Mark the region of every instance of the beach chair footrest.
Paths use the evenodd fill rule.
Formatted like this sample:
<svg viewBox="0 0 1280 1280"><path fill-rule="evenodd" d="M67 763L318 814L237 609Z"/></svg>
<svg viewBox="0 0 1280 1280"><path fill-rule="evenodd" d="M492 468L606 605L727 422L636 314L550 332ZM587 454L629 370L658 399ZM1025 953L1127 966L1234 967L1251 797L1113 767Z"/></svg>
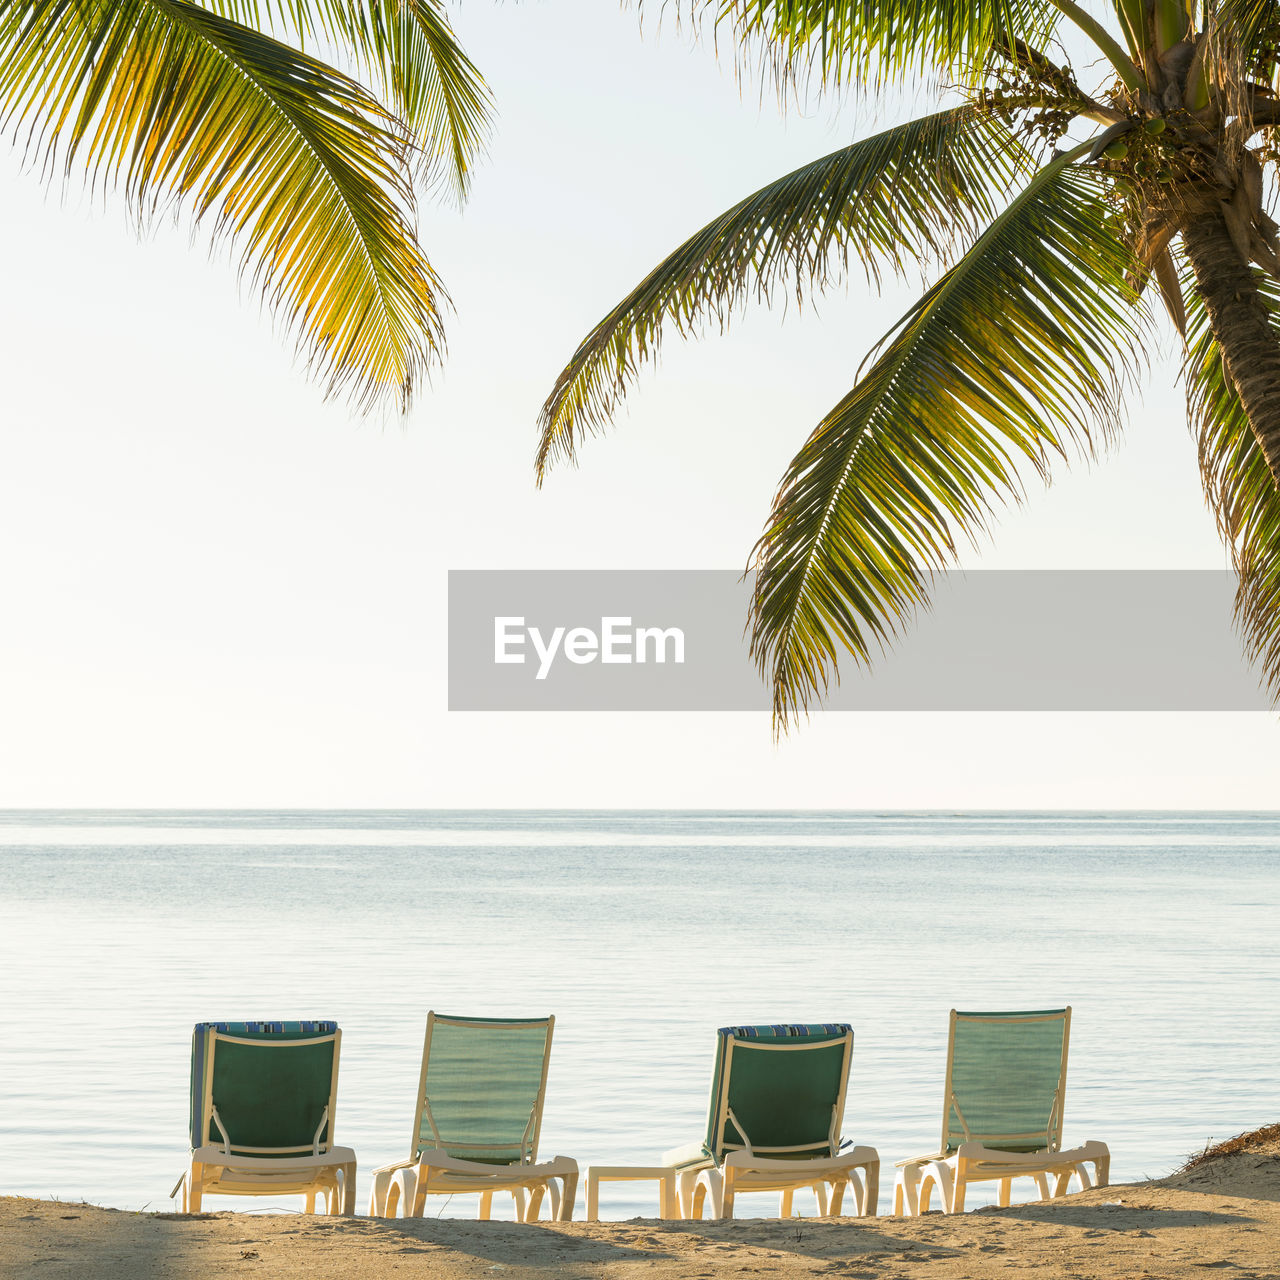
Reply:
<svg viewBox="0 0 1280 1280"><path fill-rule="evenodd" d="M592 1165L587 1170L587 1221L598 1221L599 1183L609 1181L656 1181L659 1185L659 1217L663 1219L677 1219L681 1217L676 1190L676 1169L671 1165L629 1166L614 1166Z"/></svg>

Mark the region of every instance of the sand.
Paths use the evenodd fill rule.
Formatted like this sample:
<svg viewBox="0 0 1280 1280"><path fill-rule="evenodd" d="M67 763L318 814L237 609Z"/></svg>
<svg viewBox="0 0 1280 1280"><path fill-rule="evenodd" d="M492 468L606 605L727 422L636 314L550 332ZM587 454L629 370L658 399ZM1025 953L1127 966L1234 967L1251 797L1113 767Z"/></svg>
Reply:
<svg viewBox="0 0 1280 1280"><path fill-rule="evenodd" d="M1104 1188L1051 1202L916 1219L740 1219L730 1222L628 1222L521 1225L448 1219L400 1220L221 1213L191 1216L117 1211L79 1204L14 1198L0 1198L0 1277L201 1280L225 1276L317 1280L430 1276L437 1280L667 1280L721 1280L730 1276L956 1280L1036 1274L1037 1280L1230 1277L1234 1280L1280 1280L1280 1126L1274 1140L1251 1143L1166 1179Z"/></svg>

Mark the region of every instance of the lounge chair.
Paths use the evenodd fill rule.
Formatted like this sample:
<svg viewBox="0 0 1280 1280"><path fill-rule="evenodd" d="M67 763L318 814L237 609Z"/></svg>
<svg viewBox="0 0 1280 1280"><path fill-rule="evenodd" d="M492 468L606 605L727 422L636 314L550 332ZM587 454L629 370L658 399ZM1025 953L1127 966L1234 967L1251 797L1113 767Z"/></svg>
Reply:
<svg viewBox="0 0 1280 1280"><path fill-rule="evenodd" d="M445 1017L429 1012L408 1158L375 1171L369 1210L371 1216L423 1216L427 1194L480 1194L479 1218L489 1219L494 1192L511 1192L519 1221L536 1221L544 1191L550 1195L552 1217L568 1222L572 1216L579 1173L576 1161L563 1156L539 1164L537 1156L554 1019L485 1019Z"/></svg>
<svg viewBox="0 0 1280 1280"><path fill-rule="evenodd" d="M1071 1009L1045 1011L976 1013L951 1011L941 1142L937 1153L900 1162L894 1197L894 1213L913 1215L928 1211L935 1186L945 1213L963 1212L968 1183L999 1180L998 1203L1008 1206L1013 1178L1033 1178L1043 1199L1065 1195L1074 1174L1083 1188L1108 1185L1109 1150L1097 1140L1064 1152L1061 1145ZM1092 1181L1085 1165L1095 1166ZM1055 1177L1051 1194L1048 1177Z"/></svg>
<svg viewBox="0 0 1280 1280"><path fill-rule="evenodd" d="M307 1212L315 1212L317 1196L323 1195L329 1213L352 1214L355 1208L356 1153L333 1143L341 1032L333 1021L298 1022L210 1022L197 1024L193 1032L190 1104L190 1165L170 1196L182 1191L182 1212L200 1212L204 1195L305 1195Z"/></svg>
<svg viewBox="0 0 1280 1280"><path fill-rule="evenodd" d="M719 1029L705 1140L665 1153L662 1164L675 1168L682 1215L699 1219L709 1196L713 1217L732 1217L737 1192L781 1191L780 1216L790 1216L795 1189L813 1188L821 1215L839 1214L846 1185L854 1190L859 1216L876 1215L880 1156L872 1147L844 1147L841 1130L853 1041L852 1029L846 1024L733 1026Z"/></svg>

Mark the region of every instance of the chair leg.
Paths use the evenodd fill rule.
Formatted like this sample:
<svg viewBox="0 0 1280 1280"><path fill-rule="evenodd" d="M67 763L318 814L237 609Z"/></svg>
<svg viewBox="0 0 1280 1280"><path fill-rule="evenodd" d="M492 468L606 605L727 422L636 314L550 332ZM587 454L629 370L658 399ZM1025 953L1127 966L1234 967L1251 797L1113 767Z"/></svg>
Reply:
<svg viewBox="0 0 1280 1280"><path fill-rule="evenodd" d="M202 1208L203 1182L203 1165L193 1161L188 1172L183 1191L183 1200L184 1212L191 1213L200 1213Z"/></svg>
<svg viewBox="0 0 1280 1280"><path fill-rule="evenodd" d="M393 1177L387 1189L381 1215L390 1218L396 1217L400 1207L401 1195L400 1179ZM412 1196L406 1193L405 1200L406 1211L411 1206Z"/></svg>
<svg viewBox="0 0 1280 1280"><path fill-rule="evenodd" d="M1000 1179L998 1190L998 1202L999 1207L1009 1207L1011 1198L1011 1190L1012 1178Z"/></svg>
<svg viewBox="0 0 1280 1280"><path fill-rule="evenodd" d="M1099 1187L1109 1186L1109 1171L1110 1159L1108 1154L1104 1156L1100 1156L1094 1161L1095 1171L1094 1186Z"/></svg>
<svg viewBox="0 0 1280 1280"><path fill-rule="evenodd" d="M356 1209L356 1164L342 1165L340 1170L341 1184L341 1215L346 1216L354 1216ZM335 1202L338 1200L337 1188L335 1187Z"/></svg>
<svg viewBox="0 0 1280 1280"><path fill-rule="evenodd" d="M934 1187L936 1180L932 1175L925 1175L921 1180L918 1188L917 1207L917 1213L920 1217L929 1212ZM944 1205L946 1198L943 1194Z"/></svg>
<svg viewBox="0 0 1280 1280"><path fill-rule="evenodd" d="M372 1217L394 1216L387 1213L388 1194L392 1187L393 1173L388 1170L380 1170L375 1173L371 1189L367 1214Z"/></svg>
<svg viewBox="0 0 1280 1280"><path fill-rule="evenodd" d="M1047 1175L1042 1172L1031 1175L1036 1184L1040 1199L1045 1200L1050 1199L1050 1195Z"/></svg>
<svg viewBox="0 0 1280 1280"><path fill-rule="evenodd" d="M559 1222L564 1198L564 1187L558 1183L556 1179L549 1179L546 1185L547 1192L549 1199L549 1220Z"/></svg>
<svg viewBox="0 0 1280 1280"><path fill-rule="evenodd" d="M717 1176L713 1179L708 1175L709 1188L713 1199L713 1217L720 1219L733 1217L735 1200L734 1171L731 1167L721 1171L715 1171Z"/></svg>
<svg viewBox="0 0 1280 1280"><path fill-rule="evenodd" d="M779 1207L779 1217L783 1219L790 1219L793 1215L793 1209L794 1193L793 1189L789 1188L780 1192Z"/></svg>
<svg viewBox="0 0 1280 1280"><path fill-rule="evenodd" d="M923 1215L929 1211L934 1187L937 1186L942 1212L947 1213L954 1212L954 1191L956 1180L956 1171L944 1161L935 1161L921 1170L918 1191L918 1214Z"/></svg>
<svg viewBox="0 0 1280 1280"><path fill-rule="evenodd" d="M700 1220L703 1215L703 1207L709 1195L712 1202L712 1217L719 1217L722 1203L718 1193L724 1185L718 1169L704 1169L699 1175L694 1187L690 1215L691 1219Z"/></svg>
<svg viewBox="0 0 1280 1280"><path fill-rule="evenodd" d="M420 1165L414 1169L401 1171L396 1177L403 1182L402 1215L408 1217L422 1217L425 1210L425 1204L431 1177L431 1169Z"/></svg>
<svg viewBox="0 0 1280 1280"><path fill-rule="evenodd" d="M556 1213L556 1220L566 1222L572 1221L576 1202L579 1176L577 1172L564 1174L562 1198Z"/></svg>
<svg viewBox="0 0 1280 1280"><path fill-rule="evenodd" d="M522 1218L526 1222L536 1222L539 1216L542 1202L546 1190L545 1185L527 1189L528 1205ZM521 1189L521 1200L524 1200L525 1189Z"/></svg>
<svg viewBox="0 0 1280 1280"><path fill-rule="evenodd" d="M698 1178L697 1172L693 1170L683 1170L677 1174L677 1196L681 1218L688 1219L701 1216L701 1210L694 1212L694 1199Z"/></svg>
<svg viewBox="0 0 1280 1280"><path fill-rule="evenodd" d="M676 1182L675 1175L669 1171L661 1179L659 1185L659 1214L661 1219L666 1220L677 1219L681 1216L676 1188Z"/></svg>
<svg viewBox="0 0 1280 1280"><path fill-rule="evenodd" d="M829 1216L835 1217L841 1214L846 1186L852 1186L854 1191L854 1203L856 1207L860 1198L859 1194L860 1190L855 1181L857 1176L853 1171L849 1171L849 1176L839 1178L831 1185L828 1209Z"/></svg>
<svg viewBox="0 0 1280 1280"><path fill-rule="evenodd" d="M817 1205L818 1217L824 1217L829 1216L828 1208L829 1202L826 1183L821 1180L813 1185L813 1189Z"/></svg>
<svg viewBox="0 0 1280 1280"><path fill-rule="evenodd" d="M484 1221L490 1220L491 1216L493 1193L492 1191L484 1191L480 1195L478 1219Z"/></svg>
<svg viewBox="0 0 1280 1280"><path fill-rule="evenodd" d="M920 1213L919 1190L921 1175L919 1166L912 1165L900 1171L895 1183L893 1212L895 1216L916 1216Z"/></svg>
<svg viewBox="0 0 1280 1280"><path fill-rule="evenodd" d="M864 1189L860 1205L860 1216L867 1217L878 1217L878 1208L880 1165L878 1161L865 1166L864 1173ZM856 1187L856 1175L853 1183Z"/></svg>

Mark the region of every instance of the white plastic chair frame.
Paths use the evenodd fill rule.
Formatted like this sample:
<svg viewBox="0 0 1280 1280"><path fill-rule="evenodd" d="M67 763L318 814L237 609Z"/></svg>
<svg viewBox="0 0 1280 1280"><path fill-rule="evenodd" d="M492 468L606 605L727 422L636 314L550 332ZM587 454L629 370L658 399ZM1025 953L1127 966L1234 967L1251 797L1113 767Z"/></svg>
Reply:
<svg viewBox="0 0 1280 1280"><path fill-rule="evenodd" d="M304 1194L307 1214L316 1212L317 1198L322 1196L328 1214L354 1215L357 1162L353 1149L321 1143L320 1136L328 1122L331 1135L335 1113L341 1038L341 1031L303 1039L268 1041L211 1031L210 1049L204 1062L202 1112L220 1132L221 1144L207 1143L191 1151L190 1164L169 1196L182 1192L181 1213L200 1213L204 1194L261 1196ZM305 1147L262 1148L233 1144L212 1101L213 1066L219 1041L271 1048L275 1052L333 1041L334 1049L329 1099L308 1151Z"/></svg>
<svg viewBox="0 0 1280 1280"><path fill-rule="evenodd" d="M985 1134L972 1137L947 1155L950 1116L953 1109L969 1139L970 1131L952 1089L952 1068L957 1012L951 1009L944 1094L943 1129L938 1153L898 1162L893 1214L914 1216L928 1212L936 1189L944 1213L964 1212L967 1185L980 1181L999 1181L998 1204L1003 1207L1010 1205L1012 1179L1029 1176L1035 1183L1041 1199L1059 1198L1069 1193L1071 1178L1076 1177L1081 1190L1108 1185L1110 1154L1106 1144L1092 1140L1077 1148L1061 1150L1071 1011L1069 1006L1063 1013L1028 1017L1019 1021L1046 1021L1062 1017L1064 1022L1060 1072L1048 1126L1044 1132L1013 1134ZM1043 1138L1043 1148L1028 1152L1011 1152L990 1147L990 1143L1034 1141ZM1085 1166L1094 1165L1093 1177Z"/></svg>
<svg viewBox="0 0 1280 1280"><path fill-rule="evenodd" d="M493 1196L498 1191L512 1194L517 1222L537 1222L544 1193L549 1197L551 1218L562 1221L571 1221L580 1170L575 1160L563 1156L537 1164L536 1160L555 1018L505 1023L512 1030L546 1026L546 1043L538 1092L523 1139L521 1161L510 1165L496 1165L450 1156L442 1148L445 1144L432 1116L426 1088L431 1039L435 1025L471 1026L486 1025L485 1020L441 1017L428 1012L409 1158L375 1170L368 1212L375 1217L422 1217L427 1194L480 1194L478 1219L490 1220ZM420 1125L425 1114L437 1148L422 1148ZM484 1149L486 1144L468 1143L470 1149ZM506 1149L506 1144L489 1144L495 1149Z"/></svg>
<svg viewBox="0 0 1280 1280"><path fill-rule="evenodd" d="M846 1053L828 1135L829 1157L784 1158L802 1147L754 1147L729 1106L727 1084L734 1052L748 1051L777 1052L813 1051L813 1044L761 1042L731 1038L726 1043L717 1090L718 1103L713 1132L722 1135L725 1122L732 1124L742 1139L741 1144L722 1142L727 1151L718 1168L709 1159L705 1165L682 1168L677 1174L678 1200L682 1218L700 1219L709 1199L713 1218L732 1218L738 1192L780 1191L779 1217L791 1217L795 1190L813 1189L820 1216L839 1216L846 1187L852 1188L857 1216L877 1216L880 1158L875 1148L860 1146L838 1152L853 1038L851 1032L845 1035Z"/></svg>

